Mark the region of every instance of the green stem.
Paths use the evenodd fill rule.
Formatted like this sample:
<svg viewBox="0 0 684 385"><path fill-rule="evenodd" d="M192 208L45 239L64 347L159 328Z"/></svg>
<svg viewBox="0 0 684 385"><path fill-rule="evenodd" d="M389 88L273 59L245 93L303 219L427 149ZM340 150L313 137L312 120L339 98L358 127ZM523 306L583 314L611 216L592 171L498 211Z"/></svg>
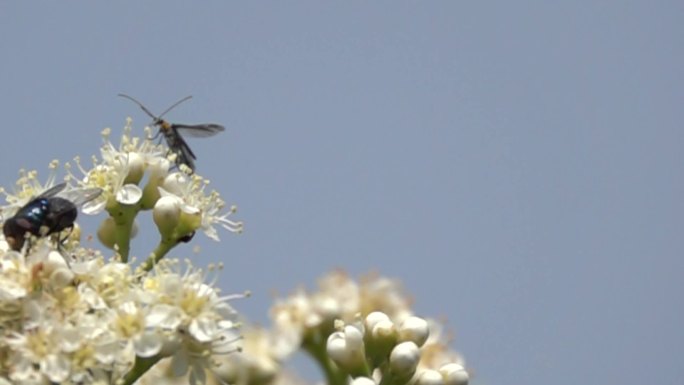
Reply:
<svg viewBox="0 0 684 385"><path fill-rule="evenodd" d="M318 339L318 343L312 338L304 340L302 347L313 359L319 363L325 375L327 381L327 385L347 385L347 376L344 372L340 371L328 356L327 353L324 339Z"/></svg>
<svg viewBox="0 0 684 385"><path fill-rule="evenodd" d="M148 357L149 358L136 357L135 363L133 368L124 376L123 381L120 385L131 385L134 383L145 373L161 359L161 356L157 355L158 356Z"/></svg>
<svg viewBox="0 0 684 385"><path fill-rule="evenodd" d="M123 263L126 263L128 260L130 252L130 239L132 228L133 222L116 223L116 244Z"/></svg>
<svg viewBox="0 0 684 385"><path fill-rule="evenodd" d="M140 209L140 205L123 205L118 203L107 210L112 218L114 219L116 227L115 232L116 245L121 258L124 263L128 262L130 251L130 247L131 233L135 218Z"/></svg>
<svg viewBox="0 0 684 385"><path fill-rule="evenodd" d="M156 248L144 263L139 267L145 271L150 271L170 250L178 244L178 242L174 240L166 239L162 239Z"/></svg>

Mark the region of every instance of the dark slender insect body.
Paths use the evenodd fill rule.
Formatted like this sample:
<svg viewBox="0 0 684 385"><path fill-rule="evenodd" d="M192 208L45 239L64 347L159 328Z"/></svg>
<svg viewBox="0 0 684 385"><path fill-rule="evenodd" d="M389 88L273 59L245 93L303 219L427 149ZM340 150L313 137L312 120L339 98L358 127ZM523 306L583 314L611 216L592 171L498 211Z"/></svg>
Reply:
<svg viewBox="0 0 684 385"><path fill-rule="evenodd" d="M38 237L44 237L73 227L78 214L78 207L100 195L101 190L96 188L81 190L79 194L69 198L57 196L67 185L62 183L47 190L22 207L11 217L6 220L3 225L3 231L6 240L11 248L17 251L21 249L28 234Z"/></svg>
<svg viewBox="0 0 684 385"><path fill-rule="evenodd" d="M161 134L165 139L170 152L176 155L175 161L178 166L182 164L186 164L193 173L195 169L194 162L197 158L190 148L181 134L191 137L210 137L226 129L221 125L212 123L191 125L172 123L162 119L163 116L178 105L192 97L188 96L178 101L168 108L160 115L156 116L151 112L141 103L135 99L125 94L118 94L120 96L130 100L137 104L145 113L153 119L153 123L159 130L155 137Z"/></svg>

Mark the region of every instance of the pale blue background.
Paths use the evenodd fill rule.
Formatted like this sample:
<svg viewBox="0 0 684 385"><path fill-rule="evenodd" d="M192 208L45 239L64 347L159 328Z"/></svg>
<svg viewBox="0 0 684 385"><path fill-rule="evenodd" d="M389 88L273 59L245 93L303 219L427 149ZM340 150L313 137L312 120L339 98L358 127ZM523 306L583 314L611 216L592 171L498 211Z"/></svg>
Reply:
<svg viewBox="0 0 684 385"><path fill-rule="evenodd" d="M273 289L284 293L338 266L355 274L374 269L403 280L415 297L418 314L444 316L456 333L455 347L464 353L480 384L682 384L683 378L684 207L682 103L684 99L683 1L590 1L408 2L239 2L130 2L120 5L67 2L6 2L0 5L0 103L2 134L0 181L7 187L14 181L18 167L42 169L54 158L86 157L97 151L102 127L120 128L128 115L140 127L149 120L131 103L115 95L129 92L157 112L189 93L196 97L167 116L179 122L218 121L229 130L212 140L192 140L200 169L229 200L238 204L247 229L241 237L225 234L220 245L198 235L203 250L199 264L222 260L226 265L222 286L230 292L252 289L254 297L236 305L253 319L264 322ZM138 240L134 249L146 254L156 235L150 240ZM191 246L175 252L177 256L191 256Z"/></svg>

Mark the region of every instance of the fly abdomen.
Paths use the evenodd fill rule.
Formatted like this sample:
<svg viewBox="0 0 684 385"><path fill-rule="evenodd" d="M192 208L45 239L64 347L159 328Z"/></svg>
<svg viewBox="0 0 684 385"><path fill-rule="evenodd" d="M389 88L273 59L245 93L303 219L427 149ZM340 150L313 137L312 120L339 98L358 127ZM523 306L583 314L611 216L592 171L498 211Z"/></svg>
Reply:
<svg viewBox="0 0 684 385"><path fill-rule="evenodd" d="M77 217L78 211L76 205L70 201L66 199L58 197L51 198L49 203L50 207L45 217L45 221L44 225L49 228L49 233L56 233L68 228L72 227Z"/></svg>

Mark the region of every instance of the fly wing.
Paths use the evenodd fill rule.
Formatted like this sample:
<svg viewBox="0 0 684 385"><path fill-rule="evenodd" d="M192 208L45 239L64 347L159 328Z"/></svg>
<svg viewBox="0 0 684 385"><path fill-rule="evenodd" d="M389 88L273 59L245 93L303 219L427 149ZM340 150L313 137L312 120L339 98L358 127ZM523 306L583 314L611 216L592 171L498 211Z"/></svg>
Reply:
<svg viewBox="0 0 684 385"><path fill-rule="evenodd" d="M209 137L214 135L225 130L224 126L217 124L200 124L194 125L176 124L171 125L181 134L185 135L189 137L196 137L200 138L205 137Z"/></svg>
<svg viewBox="0 0 684 385"><path fill-rule="evenodd" d="M56 195L62 191L66 187L66 183L64 182L63 182L48 189L44 191L35 198L33 199L42 198L48 198Z"/></svg>
<svg viewBox="0 0 684 385"><path fill-rule="evenodd" d="M91 201L95 199L100 196L103 190L99 188L76 188L60 193L59 196L72 202L75 206L79 207L86 203Z"/></svg>

